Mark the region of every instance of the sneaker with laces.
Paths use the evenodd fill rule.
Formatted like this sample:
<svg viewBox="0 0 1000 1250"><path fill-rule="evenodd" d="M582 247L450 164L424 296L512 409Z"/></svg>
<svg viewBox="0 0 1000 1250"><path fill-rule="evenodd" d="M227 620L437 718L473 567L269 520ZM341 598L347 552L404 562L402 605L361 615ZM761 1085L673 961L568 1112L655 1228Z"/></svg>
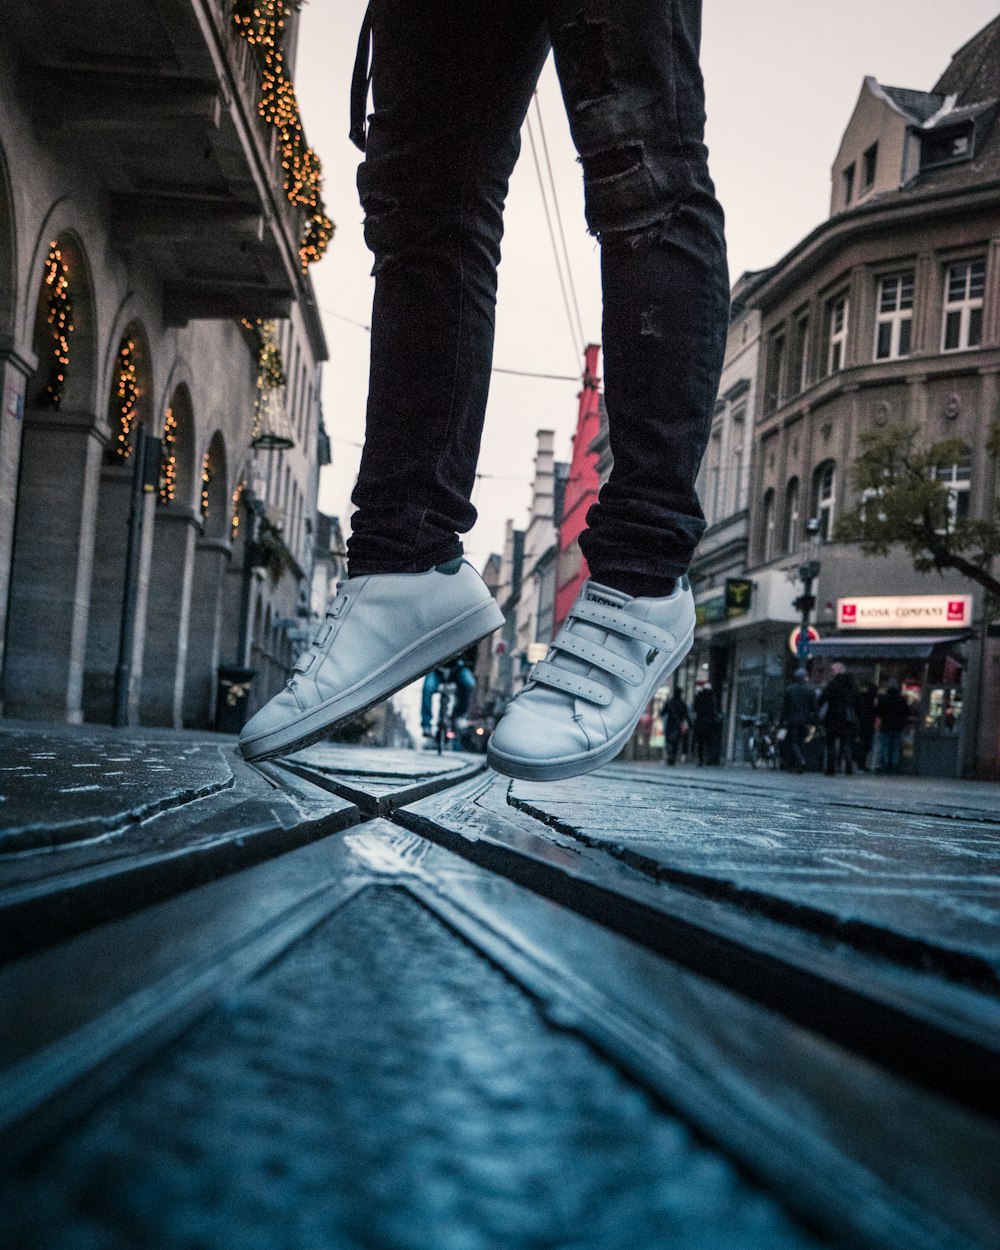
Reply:
<svg viewBox="0 0 1000 1250"><path fill-rule="evenodd" d="M446 662L504 624L502 613L477 571L463 559L456 559L419 574L372 574L343 581L309 648L299 657L287 685L246 723L238 741L244 759L256 760L302 748L323 737L333 727L381 701L432 668Z"/></svg>
<svg viewBox="0 0 1000 1250"><path fill-rule="evenodd" d="M586 583L544 660L535 665L525 686L510 703L489 741L488 758L494 769L510 777L529 780L558 780L587 772L613 759L625 747L651 697L683 660L692 644L695 620L694 601L687 578L680 579L672 595L660 598L635 598L592 581Z"/></svg>

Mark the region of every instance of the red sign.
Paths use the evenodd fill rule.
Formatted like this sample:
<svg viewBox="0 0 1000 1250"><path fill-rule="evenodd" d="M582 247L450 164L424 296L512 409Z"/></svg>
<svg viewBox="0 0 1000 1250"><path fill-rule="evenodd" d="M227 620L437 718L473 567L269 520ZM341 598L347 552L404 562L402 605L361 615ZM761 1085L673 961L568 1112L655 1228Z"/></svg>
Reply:
<svg viewBox="0 0 1000 1250"><path fill-rule="evenodd" d="M855 624L857 620L857 605L853 603L845 603L842 608L842 620L844 624Z"/></svg>
<svg viewBox="0 0 1000 1250"><path fill-rule="evenodd" d="M949 600L947 610L947 621L952 622L963 623L965 618L965 602L962 600Z"/></svg>

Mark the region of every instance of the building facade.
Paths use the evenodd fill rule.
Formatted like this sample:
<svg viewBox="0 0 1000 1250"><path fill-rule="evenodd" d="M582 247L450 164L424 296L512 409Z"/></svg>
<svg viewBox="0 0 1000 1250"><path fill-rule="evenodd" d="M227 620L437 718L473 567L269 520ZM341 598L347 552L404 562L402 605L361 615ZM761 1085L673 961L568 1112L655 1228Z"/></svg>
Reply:
<svg viewBox="0 0 1000 1250"><path fill-rule="evenodd" d="M277 2L263 18L235 0L98 5L69 24L64 6L46 0L9 11L0 56L0 667L4 716L178 726L216 723L219 665L262 662L258 693L275 686L307 604L320 440L319 367L327 353L305 266L320 253L331 230L318 195L318 167L302 141L300 118L282 132L268 112L262 50L280 51L296 20Z"/></svg>
<svg viewBox="0 0 1000 1250"><path fill-rule="evenodd" d="M836 518L861 500L850 473L865 433L900 421L918 427L926 443L956 438L962 449L953 463L939 467L957 513L977 518L992 515L997 497L996 474L984 448L987 432L1000 413L1000 18L958 52L932 92L884 87L867 78L832 169L831 216L770 270L754 297L761 316L762 365L757 386L756 456L751 493L749 577L785 575L794 588L797 568L806 560L818 560L815 674L821 681L833 659L847 660L858 677L900 681L913 709L905 762L913 772L997 776L1000 642L990 634L979 587L953 573L929 578L915 572L906 553L864 558L857 547L836 541ZM857 629L857 600L903 600L892 632ZM940 596L942 624L931 630L917 608L918 598ZM782 626L770 641L771 663L793 665ZM971 596L971 615L948 614L967 595ZM776 689L766 710L778 707Z"/></svg>

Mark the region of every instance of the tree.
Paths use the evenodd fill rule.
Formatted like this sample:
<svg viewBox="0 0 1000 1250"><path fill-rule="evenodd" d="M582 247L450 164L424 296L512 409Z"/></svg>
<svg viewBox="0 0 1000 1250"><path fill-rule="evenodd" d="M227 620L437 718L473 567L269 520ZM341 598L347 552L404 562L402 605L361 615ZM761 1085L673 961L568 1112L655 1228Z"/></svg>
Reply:
<svg viewBox="0 0 1000 1250"><path fill-rule="evenodd" d="M1000 579L991 572L992 561L1000 554L1000 498L995 499L991 515L978 519L962 514L953 485L949 487L948 470L970 454L967 445L955 437L921 447L919 427L899 423L861 435L862 451L853 466L853 480L862 497L857 507L839 517L835 536L840 541L859 543L865 555L885 555L897 544L908 552L917 571L924 573L952 569L986 589L990 616L1000 609ZM1000 470L1000 421L992 423L985 451Z"/></svg>

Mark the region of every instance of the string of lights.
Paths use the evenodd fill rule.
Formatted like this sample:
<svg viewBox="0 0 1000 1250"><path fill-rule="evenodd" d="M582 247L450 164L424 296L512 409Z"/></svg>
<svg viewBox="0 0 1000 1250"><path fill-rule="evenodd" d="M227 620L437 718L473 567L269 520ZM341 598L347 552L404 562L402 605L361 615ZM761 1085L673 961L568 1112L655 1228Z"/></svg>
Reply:
<svg viewBox="0 0 1000 1250"><path fill-rule="evenodd" d="M162 505L168 505L175 500L177 473L177 459L176 450L178 423L171 406L167 408L162 437L162 446L161 469L158 496L158 502Z"/></svg>
<svg viewBox="0 0 1000 1250"><path fill-rule="evenodd" d="M59 408L64 395L66 376L70 358L70 337L74 330L73 317L73 306L69 281L69 268L58 244L54 239L50 245L45 264L44 283L48 287L47 304L47 321L52 333L54 359L49 380L39 400L45 406Z"/></svg>
<svg viewBox="0 0 1000 1250"><path fill-rule="evenodd" d="M285 70L283 52L286 15L300 7L291 0L232 0L232 18L235 29L254 51L258 62L260 77L258 112L264 122L278 132L284 190L290 204L307 209L306 223L300 241L299 254L303 273L325 253L334 232L334 225L326 213L322 193L322 169L319 157L306 143L294 87Z"/></svg>
<svg viewBox="0 0 1000 1250"><path fill-rule="evenodd" d="M119 427L115 450L118 457L123 460L129 459L132 452L131 434L136 419L138 402L141 395L138 378L137 345L127 334L120 343L116 365L115 397L118 405Z"/></svg>

